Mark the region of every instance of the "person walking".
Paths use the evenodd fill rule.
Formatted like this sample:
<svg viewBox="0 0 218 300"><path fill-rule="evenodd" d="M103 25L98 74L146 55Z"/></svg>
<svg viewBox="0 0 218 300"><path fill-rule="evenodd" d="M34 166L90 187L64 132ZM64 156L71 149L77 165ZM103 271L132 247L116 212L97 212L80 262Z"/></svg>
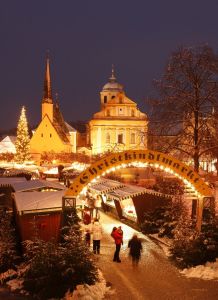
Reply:
<svg viewBox="0 0 218 300"><path fill-rule="evenodd" d="M140 240L137 235L138 234L134 234L131 240L129 241L128 246L130 249L129 255L130 255L132 259L132 263L133 267L137 266L140 258L141 257L142 245Z"/></svg>
<svg viewBox="0 0 218 300"><path fill-rule="evenodd" d="M117 228L115 226L113 229L111 235L114 239L116 248L114 254L114 256L113 261L116 262L121 263L120 257L119 257L121 246L122 243L123 245L123 232L121 228L121 226Z"/></svg>
<svg viewBox="0 0 218 300"><path fill-rule="evenodd" d="M92 225L91 232L93 235L93 250L94 254L100 254L100 242L102 238L103 230L102 231L102 226L99 222L97 218L95 218L93 223Z"/></svg>

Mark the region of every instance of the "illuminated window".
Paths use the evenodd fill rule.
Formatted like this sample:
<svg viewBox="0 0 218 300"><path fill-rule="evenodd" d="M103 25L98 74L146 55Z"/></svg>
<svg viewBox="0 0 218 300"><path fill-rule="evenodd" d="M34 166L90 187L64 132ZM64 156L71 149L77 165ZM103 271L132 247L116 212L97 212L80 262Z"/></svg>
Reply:
<svg viewBox="0 0 218 300"><path fill-rule="evenodd" d="M118 143L123 144L123 134L118 134Z"/></svg>
<svg viewBox="0 0 218 300"><path fill-rule="evenodd" d="M104 103L107 103L107 96L104 96Z"/></svg>
<svg viewBox="0 0 218 300"><path fill-rule="evenodd" d="M133 144L135 144L135 133L131 133L130 143Z"/></svg>
<svg viewBox="0 0 218 300"><path fill-rule="evenodd" d="M108 132L106 135L106 143L108 143L109 145L110 141L110 134Z"/></svg>

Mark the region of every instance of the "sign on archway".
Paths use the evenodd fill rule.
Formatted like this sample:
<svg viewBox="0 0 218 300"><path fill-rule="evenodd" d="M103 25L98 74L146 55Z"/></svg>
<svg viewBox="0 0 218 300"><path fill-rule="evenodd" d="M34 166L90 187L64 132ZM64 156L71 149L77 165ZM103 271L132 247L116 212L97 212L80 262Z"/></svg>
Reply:
<svg viewBox="0 0 218 300"><path fill-rule="evenodd" d="M111 154L99 160L94 163L79 175L74 181L66 192L65 197L75 197L94 179L104 175L107 171L114 170L118 167L123 167L134 162L140 162L145 163L155 168L161 168L167 172L171 172L182 180L190 186L196 193L200 197L212 197L212 191L210 188L195 171L191 168L177 159L169 155L160 152L149 150L130 150L128 151L120 152Z"/></svg>

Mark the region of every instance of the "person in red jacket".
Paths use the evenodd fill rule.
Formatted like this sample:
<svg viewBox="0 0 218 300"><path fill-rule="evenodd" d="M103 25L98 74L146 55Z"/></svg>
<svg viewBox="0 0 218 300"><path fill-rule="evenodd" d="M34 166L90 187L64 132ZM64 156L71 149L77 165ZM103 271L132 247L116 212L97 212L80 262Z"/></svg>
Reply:
<svg viewBox="0 0 218 300"><path fill-rule="evenodd" d="M116 227L114 228L113 229L111 234L114 239L116 247L116 249L114 255L113 261L116 262L120 263L121 261L119 256L121 245L122 243L123 245L123 232L121 228L121 226L117 228Z"/></svg>

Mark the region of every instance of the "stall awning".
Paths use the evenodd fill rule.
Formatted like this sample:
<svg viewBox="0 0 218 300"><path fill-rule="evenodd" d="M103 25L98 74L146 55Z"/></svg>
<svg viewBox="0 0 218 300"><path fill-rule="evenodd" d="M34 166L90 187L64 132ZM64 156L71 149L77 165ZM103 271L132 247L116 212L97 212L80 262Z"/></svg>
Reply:
<svg viewBox="0 0 218 300"><path fill-rule="evenodd" d="M106 179L101 179L96 182L98 183L94 183L92 185L91 183L90 190L94 190L100 194L104 194L119 188L125 186L124 184L117 181Z"/></svg>
<svg viewBox="0 0 218 300"><path fill-rule="evenodd" d="M160 197L172 198L172 196L170 195L163 194L152 190L137 186L130 185L126 185L124 186L112 191L109 191L107 194L108 198L112 200L121 200L126 199L130 197L135 197L139 195L146 194L151 194Z"/></svg>

